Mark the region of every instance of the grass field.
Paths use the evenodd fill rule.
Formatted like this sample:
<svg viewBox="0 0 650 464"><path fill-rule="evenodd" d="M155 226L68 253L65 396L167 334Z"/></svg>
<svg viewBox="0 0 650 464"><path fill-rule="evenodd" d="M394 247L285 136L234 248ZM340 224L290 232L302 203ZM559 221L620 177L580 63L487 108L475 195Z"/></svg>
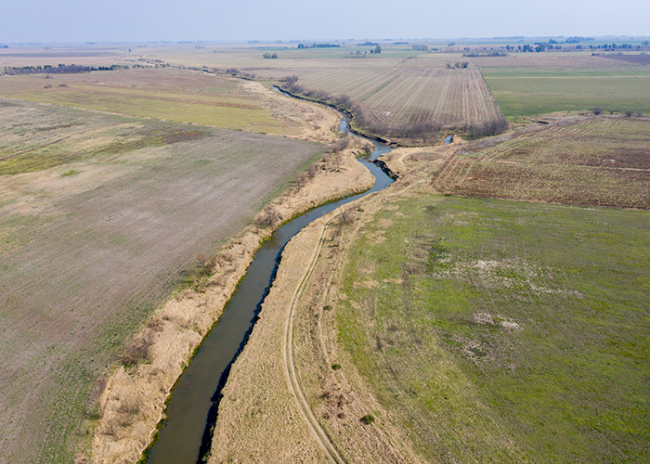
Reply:
<svg viewBox="0 0 650 464"><path fill-rule="evenodd" d="M543 129L523 133L505 142L492 147L484 147L481 143L460 148L446 163L434 178L433 185L437 189L448 193L562 203L640 208L645 209L650 208L650 158L648 151L650 140L650 120L645 119L600 117L596 118L577 118L570 122L552 124Z"/></svg>
<svg viewBox="0 0 650 464"><path fill-rule="evenodd" d="M593 56L585 54L572 54L550 53L548 54L523 54L501 58L480 58L472 59L481 69L490 90L504 115L512 120L518 116L530 116L556 112L587 112L596 107L601 107L604 111L622 113L628 110L644 113L650 112L650 101L647 97L650 93L650 70L641 63L622 61L619 56Z"/></svg>
<svg viewBox="0 0 650 464"><path fill-rule="evenodd" d="M283 138L132 118L0 99L0 336L2 343L0 350L0 456L1 462L34 463L72 462L78 445L89 438L85 429L94 384L114 364L126 340L139 329L152 312L182 279L183 272L199 253L209 254L246 224L253 214L321 149L320 145Z"/></svg>
<svg viewBox="0 0 650 464"><path fill-rule="evenodd" d="M44 75L8 76L0 77L0 95L29 101L143 117L273 134L292 135L299 133L306 122L300 120L301 114L285 106L279 111L279 106L272 96L264 98L258 93L247 91L246 82L196 72L172 69L134 69L128 70L71 75L56 75L49 79Z"/></svg>
<svg viewBox="0 0 650 464"><path fill-rule="evenodd" d="M387 411L410 436L417 450L430 462L644 462L649 452L650 432L647 364L650 356L647 328L650 261L648 212L558 206L505 201L422 195L390 200L362 230L349 253L349 263L341 276L342 296L336 306L339 342L351 355L356 366Z"/></svg>

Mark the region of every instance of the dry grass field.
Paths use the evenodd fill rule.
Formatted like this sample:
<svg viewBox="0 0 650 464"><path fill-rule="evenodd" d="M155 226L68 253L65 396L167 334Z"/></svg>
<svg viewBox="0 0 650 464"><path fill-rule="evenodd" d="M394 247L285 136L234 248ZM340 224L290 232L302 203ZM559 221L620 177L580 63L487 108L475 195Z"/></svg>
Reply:
<svg viewBox="0 0 650 464"><path fill-rule="evenodd" d="M43 74L0 77L0 95L24 100L113 113L225 128L297 137L317 124L318 114L306 114L304 105L279 100L281 96L260 89L260 84L210 75L194 71L158 68L124 70L47 76Z"/></svg>
<svg viewBox="0 0 650 464"><path fill-rule="evenodd" d="M184 271L199 253L209 254L242 227L262 205L323 148L319 145L290 139L120 116L0 99L0 336L2 343L0 350L0 462L72 462L77 444L88 438L86 426L94 383L112 366L126 341L184 278Z"/></svg>
<svg viewBox="0 0 650 464"><path fill-rule="evenodd" d="M650 121L646 119L600 117L596 118L577 118L568 123L556 123L539 130L523 133L493 147L488 147L480 142L459 148L446 162L435 176L431 184L440 191L454 194L574 204L609 206L646 209L650 207L650 156L648 149L650 142Z"/></svg>

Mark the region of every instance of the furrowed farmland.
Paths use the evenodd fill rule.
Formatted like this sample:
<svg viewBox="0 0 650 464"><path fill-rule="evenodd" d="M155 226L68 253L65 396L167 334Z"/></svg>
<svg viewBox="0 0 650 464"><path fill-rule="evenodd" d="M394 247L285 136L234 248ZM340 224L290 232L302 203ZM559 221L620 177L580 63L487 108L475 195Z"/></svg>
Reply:
<svg viewBox="0 0 650 464"><path fill-rule="evenodd" d="M448 193L562 203L639 208L650 208L650 157L647 152L650 141L650 121L643 119L602 117L558 123L547 128L522 134L493 147L484 148L480 142L461 148L450 157L435 176L432 183L436 189Z"/></svg>
<svg viewBox="0 0 650 464"><path fill-rule="evenodd" d="M387 69L368 68L327 70L304 75L299 81L309 88L322 89L333 95L349 95L364 111L364 116L370 126L377 127L386 126L388 130L407 124L415 125L419 122L433 122L444 128L465 128L474 123L481 123L501 116L500 112L489 92L478 69L471 66L466 68L450 69L440 66L425 66L411 67L405 65Z"/></svg>
<svg viewBox="0 0 650 464"><path fill-rule="evenodd" d="M293 176L297 170L323 149L320 145L291 139L116 116L1 99L0 104L0 331L0 427L3 431L0 446L0 462L71 462L75 447L86 435L85 420L90 412L92 386L114 363L126 340L145 323L153 310L184 280L197 254L210 254L245 225L255 212Z"/></svg>

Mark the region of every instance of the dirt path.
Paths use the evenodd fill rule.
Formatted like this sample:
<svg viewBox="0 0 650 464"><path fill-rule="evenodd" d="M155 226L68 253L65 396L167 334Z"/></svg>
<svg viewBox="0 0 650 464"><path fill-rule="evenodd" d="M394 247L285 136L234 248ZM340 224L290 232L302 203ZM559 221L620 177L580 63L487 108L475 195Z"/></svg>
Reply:
<svg viewBox="0 0 650 464"><path fill-rule="evenodd" d="M150 352L151 362L127 369L119 367L109 380L99 400L100 419L93 438L93 462L100 463L136 462L151 439L157 423L164 417L164 402L193 351L222 312L224 306L248 267L260 243L270 235L272 229L250 226L222 249L215 259L216 264L214 276L207 282L202 292L188 290L174 297L154 314L152 321L135 340L151 340ZM285 220L322 203L365 190L372 186L374 178L355 158L353 150L349 149L336 161L316 163L318 167L313 177L276 199L271 205L280 220ZM335 128L337 121L333 118Z"/></svg>
<svg viewBox="0 0 650 464"><path fill-rule="evenodd" d="M308 266L298 286L292 296L287 315L282 349L288 389L294 398L303 418L312 434L328 457L331 462L339 464L345 462L315 417L309 404L300 386L296 373L293 356L293 341L294 319L296 304L302 293L306 283L312 274L321 251L329 225L334 218L330 218L324 225Z"/></svg>

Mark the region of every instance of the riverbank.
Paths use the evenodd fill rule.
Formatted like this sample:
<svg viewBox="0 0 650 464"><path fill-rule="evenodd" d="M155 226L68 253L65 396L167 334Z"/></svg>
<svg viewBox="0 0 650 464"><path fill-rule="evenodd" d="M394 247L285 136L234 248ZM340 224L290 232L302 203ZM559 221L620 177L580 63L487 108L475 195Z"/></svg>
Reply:
<svg viewBox="0 0 650 464"><path fill-rule="evenodd" d="M271 235L272 227L260 227L251 225L221 250L214 259L214 274L196 290L187 289L172 298L154 314L149 323L134 340L132 346L146 350L145 361L132 366L120 366L106 382L98 401L96 426L92 442L92 462L100 463L136 462L150 442L164 413L164 403L174 384L203 338L221 314L224 306L240 281L260 244ZM370 188L375 179L355 158L362 148L354 144L339 155L332 156L325 162L317 162L310 176L301 177L298 186L284 193L261 212L257 224L268 223L265 219L271 208L274 226L317 205ZM337 114L327 109L330 138L326 140L321 126L317 126L317 141L334 141L339 137L334 132L338 123Z"/></svg>
<svg viewBox="0 0 650 464"><path fill-rule="evenodd" d="M228 461L290 463L299 462L325 463L328 459L306 423L287 381L283 340L296 290L303 284L303 292L294 304L295 318L294 354L298 381L314 414L346 462L422 462L400 430L391 424L390 414L382 408L354 369L345 352L336 347L334 312L333 308L339 285L338 270L345 265L347 245L369 218L382 208L386 198L406 194L417 188L428 190L428 184L401 177L391 188L364 198L313 222L297 235L285 248L276 279L265 302L248 344L233 366L220 404L209 463L214 464ZM401 149L388 158L402 159L411 149ZM381 419L370 425L361 420L369 414ZM313 268L311 258L322 237L323 241ZM399 168L399 163L391 163L391 168Z"/></svg>

